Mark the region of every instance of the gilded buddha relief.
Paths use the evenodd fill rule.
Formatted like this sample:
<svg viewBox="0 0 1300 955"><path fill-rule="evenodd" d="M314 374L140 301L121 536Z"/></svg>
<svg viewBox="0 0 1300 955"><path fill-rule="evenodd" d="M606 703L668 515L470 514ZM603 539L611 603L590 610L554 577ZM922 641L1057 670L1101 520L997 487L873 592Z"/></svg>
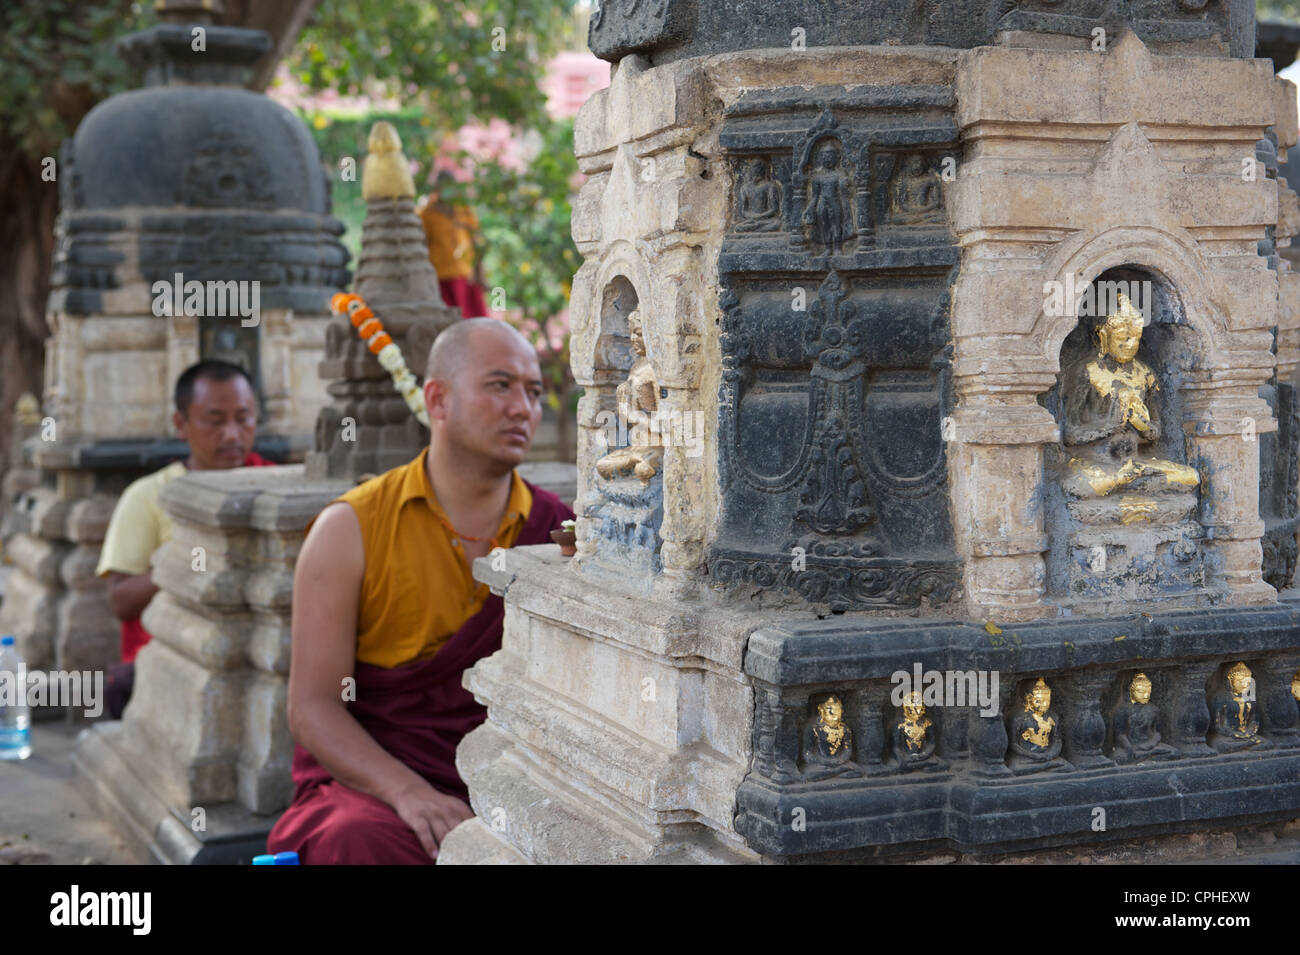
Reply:
<svg viewBox="0 0 1300 955"><path fill-rule="evenodd" d="M1201 477L1196 460L1188 460L1179 421L1183 416L1179 383L1194 361L1193 345L1179 319L1180 305L1172 290L1140 277L1140 270L1114 269L1086 287L1079 311L1098 319L1082 319L1062 347L1061 372L1056 390L1046 399L1060 424L1061 444L1049 452L1053 482L1049 520L1052 550L1048 558L1052 589L1062 600L1104 613L1136 600L1202 600L1207 583L1201 544L1205 533L1198 520Z"/></svg>
<svg viewBox="0 0 1300 955"><path fill-rule="evenodd" d="M839 776L856 777L863 775L853 762L854 744L852 729L845 723L844 705L837 696L831 695L816 706L817 717L805 727L803 747L804 778L811 781Z"/></svg>
<svg viewBox="0 0 1300 955"><path fill-rule="evenodd" d="M1067 493L1078 498L1101 498L1123 489L1140 487L1144 493L1182 493L1199 486L1199 474L1194 468L1156 456L1151 452L1161 437L1161 387L1155 371L1137 357L1146 320L1124 293L1117 294L1117 304L1096 331L1096 352L1076 360L1062 375L1063 428L1061 433L1067 454L1063 483Z"/></svg>

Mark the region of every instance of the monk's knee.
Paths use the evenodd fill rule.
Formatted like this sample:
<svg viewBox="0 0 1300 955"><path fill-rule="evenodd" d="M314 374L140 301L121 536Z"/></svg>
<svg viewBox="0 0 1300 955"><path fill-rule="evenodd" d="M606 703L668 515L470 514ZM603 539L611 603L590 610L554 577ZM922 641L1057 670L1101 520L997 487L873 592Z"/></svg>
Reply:
<svg viewBox="0 0 1300 955"><path fill-rule="evenodd" d="M349 799L348 804L335 807L321 820L306 859L306 864L353 865L379 864L384 865L432 864L433 860L425 853L415 834L390 807L376 799L367 796L364 801Z"/></svg>

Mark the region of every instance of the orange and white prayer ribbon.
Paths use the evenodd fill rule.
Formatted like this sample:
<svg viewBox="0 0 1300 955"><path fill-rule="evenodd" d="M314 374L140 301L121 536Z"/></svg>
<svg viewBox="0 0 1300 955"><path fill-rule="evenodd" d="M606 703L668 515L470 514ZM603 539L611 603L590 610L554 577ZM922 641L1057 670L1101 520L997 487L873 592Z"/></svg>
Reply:
<svg viewBox="0 0 1300 955"><path fill-rule="evenodd" d="M348 315L353 326L384 369L388 371L393 381L394 386L418 420L428 428L429 422L420 385L406 364L399 347L392 340L380 321L361 297L350 293L336 293L331 300L331 306L336 313Z"/></svg>

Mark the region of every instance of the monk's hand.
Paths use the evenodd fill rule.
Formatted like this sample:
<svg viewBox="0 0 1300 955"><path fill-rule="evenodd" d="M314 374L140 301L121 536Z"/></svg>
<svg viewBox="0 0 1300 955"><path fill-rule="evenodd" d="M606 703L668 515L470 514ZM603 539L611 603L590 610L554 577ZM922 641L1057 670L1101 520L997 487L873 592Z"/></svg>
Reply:
<svg viewBox="0 0 1300 955"><path fill-rule="evenodd" d="M474 814L471 808L459 798L439 792L426 783L422 788L412 788L398 797L393 808L400 818L413 830L425 851L435 860L438 856L438 849L447 833L461 822L473 818Z"/></svg>

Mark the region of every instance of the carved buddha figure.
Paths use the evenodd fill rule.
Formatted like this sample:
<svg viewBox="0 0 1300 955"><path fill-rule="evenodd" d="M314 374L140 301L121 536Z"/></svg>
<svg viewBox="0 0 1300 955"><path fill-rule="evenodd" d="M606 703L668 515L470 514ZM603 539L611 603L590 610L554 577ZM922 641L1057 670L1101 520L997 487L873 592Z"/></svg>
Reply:
<svg viewBox="0 0 1300 955"><path fill-rule="evenodd" d="M1009 736L1013 762L1039 764L1057 762L1062 748L1062 740L1057 730L1059 723L1056 712L1051 709L1051 690L1041 676L1025 694L1023 710L1013 719Z"/></svg>
<svg viewBox="0 0 1300 955"><path fill-rule="evenodd" d="M1067 464L1066 489L1077 497L1101 497L1146 478L1143 489L1149 492L1178 492L1198 486L1200 476L1192 467L1138 453L1160 438L1159 386L1154 372L1136 357L1141 341L1143 319L1126 295L1119 293L1117 308L1097 331L1098 354L1074 363L1065 373L1062 384L1064 411L1063 439L1071 455Z"/></svg>
<svg viewBox="0 0 1300 955"><path fill-rule="evenodd" d="M1160 734L1156 728L1157 711L1151 704L1152 683L1145 673L1139 672L1130 681L1128 701L1117 708L1114 720L1114 751L1111 757L1120 764L1136 762L1149 758L1164 759L1175 755L1173 748L1162 743Z"/></svg>
<svg viewBox="0 0 1300 955"><path fill-rule="evenodd" d="M1226 685L1214 698L1212 709L1214 724L1211 740L1212 745L1221 750L1231 750L1259 744L1264 742L1258 733L1259 723L1255 702L1254 681L1251 669L1243 662L1238 662L1227 672Z"/></svg>
<svg viewBox="0 0 1300 955"><path fill-rule="evenodd" d="M633 350L637 357L630 369L627 378L616 390L616 403L619 420L625 423L633 442L632 446L611 451L598 460L596 468L599 475L608 480L629 472L633 472L643 485L648 485L658 471L662 461L663 446L657 418L659 392L655 372L647 357L641 320L637 310L628 315L628 328Z"/></svg>
<svg viewBox="0 0 1300 955"><path fill-rule="evenodd" d="M862 774L849 765L852 757L853 745L852 731L844 721L843 705L838 697L831 696L817 706L818 718L807 726L804 738L804 748L805 777L815 779L838 775L855 776Z"/></svg>
<svg viewBox="0 0 1300 955"><path fill-rule="evenodd" d="M767 232L780 230L780 186L770 178L767 162L761 159L754 159L745 164L741 182L738 188L738 199L735 232Z"/></svg>
<svg viewBox="0 0 1300 955"><path fill-rule="evenodd" d="M849 178L841 166L840 149L834 142L826 141L817 147L812 169L809 175L807 202L802 217L802 224L810 226L810 236L813 241L833 250L849 239L853 232Z"/></svg>
<svg viewBox="0 0 1300 955"><path fill-rule="evenodd" d="M928 166L924 157L918 154L908 156L896 177L890 199L891 203L890 216L892 222L898 224L914 224L935 219L941 202L941 186L938 174Z"/></svg>
<svg viewBox="0 0 1300 955"><path fill-rule="evenodd" d="M892 737L893 748L900 765L904 766L925 761L934 753L936 746L935 734L931 732L934 723L927 716L921 693L913 690L903 698L903 719L894 725Z"/></svg>

